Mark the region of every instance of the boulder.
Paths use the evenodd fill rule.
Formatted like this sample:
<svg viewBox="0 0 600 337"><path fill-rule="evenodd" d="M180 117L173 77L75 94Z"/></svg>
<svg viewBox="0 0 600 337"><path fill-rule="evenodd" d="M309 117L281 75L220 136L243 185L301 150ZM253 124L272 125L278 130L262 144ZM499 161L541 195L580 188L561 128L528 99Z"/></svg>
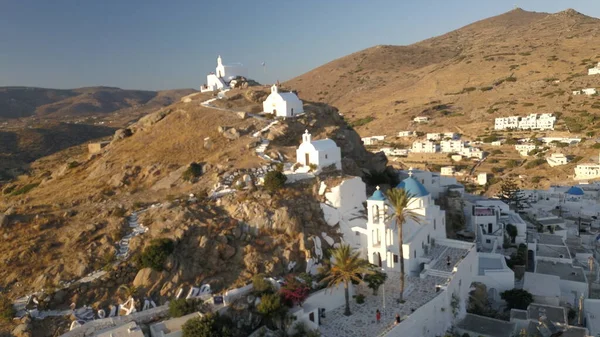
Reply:
<svg viewBox="0 0 600 337"><path fill-rule="evenodd" d="M228 129L222 133L223 137L224 137L230 140L234 140L239 139L240 135L237 129L235 128L231 128L229 129Z"/></svg>
<svg viewBox="0 0 600 337"><path fill-rule="evenodd" d="M12 334L13 336L18 337L30 337L32 336L31 329L31 325L29 324L23 323L18 325L13 329Z"/></svg>
<svg viewBox="0 0 600 337"><path fill-rule="evenodd" d="M208 150L210 150L212 148L213 144L212 139L211 141L210 137L206 137L204 140L204 144L203 147Z"/></svg>
<svg viewBox="0 0 600 337"><path fill-rule="evenodd" d="M8 216L3 214L0 214L0 228L2 228L8 224Z"/></svg>
<svg viewBox="0 0 600 337"><path fill-rule="evenodd" d="M155 124L163 119L173 111L170 109L166 109L168 110L163 110L152 113L145 116L139 119L139 121L134 124L134 128L139 129L144 129L151 126Z"/></svg>
<svg viewBox="0 0 600 337"><path fill-rule="evenodd" d="M133 286L140 288L141 287L150 287L156 283L161 277L161 273L157 272L150 268L142 268L137 274L133 282Z"/></svg>
<svg viewBox="0 0 600 337"><path fill-rule="evenodd" d="M131 136L133 133L130 129L126 128L127 129L120 129L116 131L113 137L113 141L117 141Z"/></svg>
<svg viewBox="0 0 600 337"><path fill-rule="evenodd" d="M245 119L249 116L248 115L246 112L242 111L238 112L237 113L238 117L240 117L241 119Z"/></svg>

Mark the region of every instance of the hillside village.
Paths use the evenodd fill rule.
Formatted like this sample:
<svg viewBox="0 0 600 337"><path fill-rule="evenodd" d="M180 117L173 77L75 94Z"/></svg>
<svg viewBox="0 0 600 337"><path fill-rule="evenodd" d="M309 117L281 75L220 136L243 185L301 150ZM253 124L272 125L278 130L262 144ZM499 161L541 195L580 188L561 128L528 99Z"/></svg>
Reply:
<svg viewBox="0 0 600 337"><path fill-rule="evenodd" d="M13 263L13 270L1 270L4 305L10 298L10 329L13 336L183 336L197 325L210 326L216 336L494 336L560 336L587 337L600 335L600 279L598 250L600 237L600 151L591 129L569 130L573 118L552 108L518 109L511 114L485 115L477 125L454 125L432 112L450 105L418 115L409 110L399 123L366 129L372 121L351 122L351 110L331 105L336 101L316 100L298 80L262 86L251 80L249 70L240 63L224 64L220 55L214 72L209 73L201 89L116 131L112 138L91 142L70 153L68 162L51 158L32 164L32 173L2 184L0 231L12 243L2 246L3 263ZM597 99L595 88L572 87L570 99ZM524 24L548 24L557 14L530 17L518 10L504 15L528 16ZM591 83L600 80L600 65L584 64ZM333 279L344 263L356 265L346 278ZM554 178L541 170L562 170ZM581 14L566 11L568 20ZM543 82L564 85L564 79Z"/></svg>

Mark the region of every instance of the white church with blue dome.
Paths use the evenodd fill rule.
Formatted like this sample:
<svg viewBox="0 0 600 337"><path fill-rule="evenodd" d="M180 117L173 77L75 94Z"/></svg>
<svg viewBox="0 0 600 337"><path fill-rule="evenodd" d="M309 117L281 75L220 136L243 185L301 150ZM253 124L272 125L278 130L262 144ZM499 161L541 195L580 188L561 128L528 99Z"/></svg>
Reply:
<svg viewBox="0 0 600 337"><path fill-rule="evenodd" d="M409 218L403 226L404 234L402 247L404 255L406 273L416 275L423 269L424 264L429 262L427 256L436 239L446 239L445 216L445 211L441 210L434 202L431 195L424 185L412 176L412 172L409 172L409 177L403 180L397 187L405 190L414 197L408 206L413 212L421 216L420 224ZM367 247L367 254L369 262L379 266L385 270L394 271L400 271L399 252L399 245L397 241L397 228L393 208L389 203L384 193L378 188L367 201L368 210L367 233L368 240Z"/></svg>

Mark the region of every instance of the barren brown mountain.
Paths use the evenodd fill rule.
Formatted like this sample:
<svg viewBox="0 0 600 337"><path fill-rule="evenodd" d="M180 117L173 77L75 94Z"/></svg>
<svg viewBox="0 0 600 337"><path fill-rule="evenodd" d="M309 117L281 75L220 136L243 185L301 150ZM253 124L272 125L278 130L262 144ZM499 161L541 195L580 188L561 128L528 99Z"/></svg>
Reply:
<svg viewBox="0 0 600 337"><path fill-rule="evenodd" d="M588 139L598 130L600 107L597 96L572 96L571 91L591 87L600 87L600 76L587 76L587 69L600 61L600 50L595 42L600 38L600 19L586 16L571 9L553 14L531 12L516 9L504 14L477 22L446 34L406 46L375 46L335 60L284 83L297 91L302 99L328 103L338 108L362 136L385 135L392 136L402 129L429 132L453 131L463 134L463 138L473 140L482 139L492 134L495 117L536 113L556 113L559 117L556 131L536 134L574 135L589 138L577 148L570 148L561 150L582 160L597 156L597 150L590 148L596 143ZM536 174L554 179L566 179L573 171L574 164L540 171ZM512 148L503 146L500 150L509 155L498 158L500 162L518 157ZM414 124L414 116L428 116L431 121L427 124ZM409 146L410 142L399 140L393 146ZM510 172L534 174L524 169L516 168ZM489 172L493 165L488 164L481 167ZM503 137L520 136L498 133Z"/></svg>
<svg viewBox="0 0 600 337"><path fill-rule="evenodd" d="M88 115L100 113L108 113L125 108L136 107L145 104L157 104L168 105L182 96L195 92L190 89L160 91L124 90L119 88L105 87L90 87L74 89L51 89L28 87L0 87L0 119L6 119L33 116L46 117L59 117Z"/></svg>

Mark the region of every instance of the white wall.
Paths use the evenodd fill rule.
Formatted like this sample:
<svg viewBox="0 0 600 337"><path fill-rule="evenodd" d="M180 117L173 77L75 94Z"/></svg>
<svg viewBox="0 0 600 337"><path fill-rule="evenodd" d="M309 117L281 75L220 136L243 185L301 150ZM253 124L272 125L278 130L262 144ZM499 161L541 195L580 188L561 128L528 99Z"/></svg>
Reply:
<svg viewBox="0 0 600 337"><path fill-rule="evenodd" d="M310 295L303 304L302 307L295 307L289 312L296 317L296 322L303 322L311 329L318 329L318 309L320 308L325 309L325 315L327 316L328 312L345 305L345 294L343 285L339 285L337 288L325 289L316 292ZM353 285L349 284L349 298L351 307L352 309L352 297L354 293ZM309 317L312 312L314 314L315 322L310 321Z"/></svg>
<svg viewBox="0 0 600 337"><path fill-rule="evenodd" d="M464 317L466 313L466 301L468 300L470 287L473 279L473 266L477 266L477 251L472 247L467 255L456 268L458 268L452 279L445 290L441 291L438 296L418 309L387 334L388 337L401 337L414 336L433 337L444 334L453 324ZM460 304L456 316L453 316L452 309L450 305L453 292L458 296Z"/></svg>
<svg viewBox="0 0 600 337"><path fill-rule="evenodd" d="M560 279L559 285L561 290L561 302L571 303L573 305L578 305L578 300L582 293L584 294L584 298L588 298L588 284L583 282L578 282ZM576 295L572 292L577 292L577 297Z"/></svg>

